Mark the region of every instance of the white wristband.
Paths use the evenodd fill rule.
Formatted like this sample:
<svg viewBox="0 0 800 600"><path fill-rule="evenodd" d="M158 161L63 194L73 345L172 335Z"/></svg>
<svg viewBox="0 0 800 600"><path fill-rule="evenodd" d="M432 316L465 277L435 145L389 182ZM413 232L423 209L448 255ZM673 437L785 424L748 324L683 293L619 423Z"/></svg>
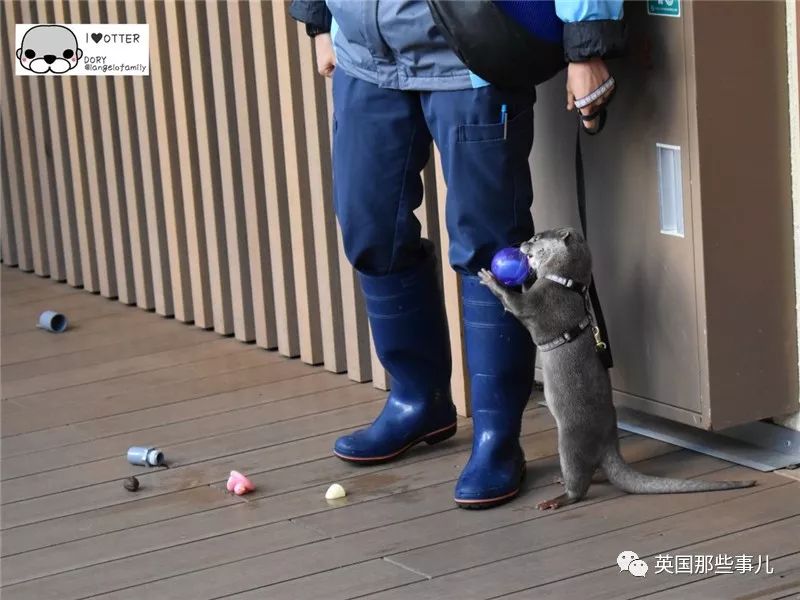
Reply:
<svg viewBox="0 0 800 600"><path fill-rule="evenodd" d="M614 78L610 76L606 81L602 83L599 87L589 94L579 99L576 99L574 103L577 108L580 109L590 105L603 96L612 89L614 88L615 84Z"/></svg>

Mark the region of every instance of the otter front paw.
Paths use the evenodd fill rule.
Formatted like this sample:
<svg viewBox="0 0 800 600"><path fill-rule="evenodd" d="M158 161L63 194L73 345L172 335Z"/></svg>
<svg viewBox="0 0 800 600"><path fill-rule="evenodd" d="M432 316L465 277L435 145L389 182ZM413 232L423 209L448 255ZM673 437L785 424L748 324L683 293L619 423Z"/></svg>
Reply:
<svg viewBox="0 0 800 600"><path fill-rule="evenodd" d="M502 299L506 291L496 279L489 269L481 269L478 274L481 284L487 286L494 295Z"/></svg>
<svg viewBox="0 0 800 600"><path fill-rule="evenodd" d="M482 284L487 286L492 283L496 283L494 276L490 270L483 268L478 272L478 276Z"/></svg>

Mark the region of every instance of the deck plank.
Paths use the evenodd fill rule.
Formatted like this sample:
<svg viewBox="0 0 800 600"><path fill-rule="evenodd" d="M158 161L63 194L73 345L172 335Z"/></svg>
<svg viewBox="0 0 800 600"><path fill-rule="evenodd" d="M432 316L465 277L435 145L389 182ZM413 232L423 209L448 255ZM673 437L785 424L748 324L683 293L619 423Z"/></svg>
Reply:
<svg viewBox="0 0 800 600"><path fill-rule="evenodd" d="M32 411L9 400L4 409L7 418L3 424L3 435L20 434L100 417L131 412L138 409L172 403L216 393L294 377L301 373L307 372L308 367L288 369L284 368L271 369L266 365L247 368L233 369L210 376L178 381L159 386L156 393L143 396L135 391L114 396L114 402L108 402L103 398L92 398L70 405L69 409L49 413Z"/></svg>
<svg viewBox="0 0 800 600"><path fill-rule="evenodd" d="M686 599L693 594L706 600L725 600L746 595L741 588L752 577L758 577L753 573L742 574L734 573L712 578L714 582L685 595L703 575L695 574L656 573L656 554L639 556L646 561L649 567L645 578L636 578L624 573L621 577L617 565L575 577L570 577L555 583L522 591L505 598L516 600L522 600L534 595L538 598L563 598L567 594L573 594L578 597L585 593L599 600L617 600L621 598L634 598L664 590L659 596ZM748 527L741 531L715 538L701 544L669 550L669 554L710 555L727 554L731 556L743 554L777 557L800 552L800 516L780 519L756 528ZM800 563L795 563L794 569L786 568L789 574L795 574L786 581L781 581L780 576L773 576L771 581L761 581L759 588L787 593L791 591L800 591Z"/></svg>
<svg viewBox="0 0 800 600"><path fill-rule="evenodd" d="M680 587L672 585L662 592L648 593L645 597L649 600L668 600L679 595L682 600L730 600L731 598L769 600L800 597L800 552L789 554L773 560L775 553L775 547L769 547L762 553L770 555L770 569L773 573L767 573L765 567L759 574L749 573L739 576L725 573L703 578L695 576L688 583L685 576L673 575L669 576L669 585L681 581ZM796 517L790 522L779 521L771 529L770 526L720 538L725 541L738 541L729 538L738 536L750 540L756 533L759 541L770 540L769 534L775 533L785 540L787 531L792 531L786 525L793 525L795 532L800 525ZM748 543L741 553L750 554L758 554L754 543ZM719 547L705 552L717 554L722 553L732 554L726 546L721 552ZM690 552L702 552L699 546L691 548Z"/></svg>
<svg viewBox="0 0 800 600"><path fill-rule="evenodd" d="M485 564L368 597L372 600L431 598L453 599L490 598L524 590L615 564L617 553L635 544L637 553L647 555L665 551L687 542L699 542L797 514L797 486L776 480L774 475L755 474L763 482L756 488L712 493L695 509L675 514L675 503L697 501L699 495L671 496L657 500L643 496L632 496L638 503L624 512L610 506L610 514L619 516L623 526L590 537L582 528L572 529L576 522L589 525L606 521L588 507L580 507L568 512L570 525L561 537L557 531L548 536L547 525L553 530L565 529L566 521L556 513L533 534L525 532L529 551L514 557L498 561L491 561L492 553L483 559ZM650 506L658 506L668 516L633 525L627 524Z"/></svg>
<svg viewBox="0 0 800 600"><path fill-rule="evenodd" d="M423 544L448 533L446 529L416 522L404 522L382 530L372 530L349 537L327 540L266 555L259 555L240 561L172 577L105 595L109 599L120 600L148 596L174 600L186 599L207 600L238 591L247 591L256 587L269 585L353 564L388 554L393 548ZM537 577L537 569L529 569L530 563L524 568L518 566L512 573L504 573L503 577L490 576L471 583L473 587L447 586L443 595L439 595L440 587L433 587L436 593L432 594L426 589L422 596L407 596L405 590L424 589L441 580L428 580L400 588L396 597L455 598L478 598L482 588L514 585L517 580ZM788 495L761 490L770 502L770 507L777 507L780 501L785 502ZM594 546L594 552L608 554L607 546ZM570 568L568 561L559 565L562 570ZM472 523L480 522L473 515L468 520ZM613 562L615 557L605 557ZM464 514L454 510L454 514ZM784 512L788 510L784 504Z"/></svg>
<svg viewBox="0 0 800 600"><path fill-rule="evenodd" d="M131 432L220 414L274 400L280 400L347 386L348 382L321 372L308 373L309 369L292 363L292 367L299 376L259 385L248 386L121 414L112 415L2 439L3 458L7 458L37 452L54 451L68 445L83 444Z"/></svg>
<svg viewBox="0 0 800 600"><path fill-rule="evenodd" d="M378 394L350 385L309 394L297 394L297 389L285 390L283 396L267 395L257 405L198 418L189 413L184 420L163 424L45 451L4 459L0 463L3 480L22 478L25 482L27 476L91 462L94 469L102 459L121 456L125 448L139 444L144 440L158 443L159 448L218 435L290 420L304 416L322 413L376 399ZM254 397L258 388L249 388Z"/></svg>
<svg viewBox="0 0 800 600"><path fill-rule="evenodd" d="M178 476L178 471L201 462L204 469L213 466L214 459L230 454L234 448L236 454L272 446L364 423L364 413L374 406L378 394L374 391L351 387L346 392L337 390L336 396L349 396L353 405L333 410L320 419L316 413L274 423L252 425L251 414L234 415L238 423L225 432L198 437L176 443L161 443L158 438L143 434L138 445L153 445L159 440L158 447L165 453L171 472ZM3 504L10 504L115 481L129 475L134 469L122 458L128 446L120 445L120 451L113 457L78 464L18 478L4 490ZM160 487L165 485L164 478L159 478ZM151 470L144 470L148 476L152 474ZM88 490L92 494L98 490ZM373 406L367 405L372 400Z"/></svg>
<svg viewBox="0 0 800 600"><path fill-rule="evenodd" d="M181 543L183 551L191 551L192 544L188 543L197 532L218 536L237 531L242 525L229 511L219 511L215 514L195 515L156 527L145 527L62 546L6 558L6 573L12 580L25 579L26 573L41 572L42 564L59 564L62 571L107 561L114 557L122 558L133 553L148 554L157 549ZM432 511L453 513L466 517L466 513L456 510L451 500L453 472L453 461L438 459L423 461L424 471L417 466L409 465L404 470L391 474L369 473L356 476L344 483L357 501L351 508L370 511L370 498L390 499L389 492L395 497L401 495L401 505L408 506L411 512L383 511L382 516L384 526L428 514ZM311 511L321 515L337 515L342 509L332 510L321 501L322 489L314 495L304 492L302 503L290 502L295 512L285 513L286 499L297 494L275 497L267 501L250 502L249 524L258 523L258 517L263 516L265 525L277 518L290 517L294 514ZM76 580L78 586L85 577L98 581L113 580L115 571L127 572L132 569L144 576L139 567L132 567L126 560L97 569L79 571ZM57 590L68 595L73 574L58 578ZM337 530L336 536L356 532L365 528L365 524L351 519L349 531ZM703 471L708 468L709 458L701 457L690 467ZM472 527L490 527L498 525L493 520L472 521ZM327 534L302 519L293 519L299 524L315 531ZM540 487L550 485L552 473L535 484ZM506 521L518 519L514 511L504 511ZM373 529L376 525L375 521L366 523L366 529ZM444 479L448 480L446 486L432 482L440 482ZM416 486L420 494L409 493ZM291 470L286 470L285 474L291 476ZM550 463L555 467L551 455ZM718 461L712 467L720 466Z"/></svg>
<svg viewBox="0 0 800 600"><path fill-rule="evenodd" d="M472 438L471 421L460 418L457 436L435 447L419 446L398 462L359 469L330 455L335 437L371 421L383 406L383 394L376 389L261 349L7 268L2 268L3 424L1 471L3 480L2 518L3 599L59 600L145 598L173 599L392 598L645 598L780 598L795 595L800 587L797 496L800 485L790 479L751 470L633 434L621 433L622 454L644 472L665 476L759 479L757 488L714 493L661 496L629 496L606 484L594 485L585 501L549 514L536 510L535 503L562 490L553 480L559 469L555 423L545 408L532 403L524 414L522 444L528 459L528 476L519 499L503 507L480 512L458 510L452 500L453 485L469 456ZM659 552L771 554L776 576L662 577L649 573L644 581L617 572L616 554L629 546L651 562ZM166 452L171 469L150 469L128 465L124 456L127 446L154 443ZM66 311L76 327L55 337L34 329L36 315L45 306ZM244 471L256 482L256 492L241 498L225 493L224 482L231 468ZM323 492L335 480L348 490L347 499L327 504ZM135 495L123 490L119 479L136 472L143 486Z"/></svg>
<svg viewBox="0 0 800 600"><path fill-rule="evenodd" d="M407 584L422 579L422 577L381 559L376 559L266 587L260 587L250 591L224 597L230 600L285 600L296 600L300 598L325 598L325 600L343 600L359 597L372 591Z"/></svg>

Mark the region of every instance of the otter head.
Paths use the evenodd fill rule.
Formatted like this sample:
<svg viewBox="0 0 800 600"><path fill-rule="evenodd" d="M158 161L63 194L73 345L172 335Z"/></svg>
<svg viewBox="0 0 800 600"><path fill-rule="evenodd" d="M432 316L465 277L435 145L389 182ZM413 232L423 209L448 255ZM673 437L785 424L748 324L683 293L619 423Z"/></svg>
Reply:
<svg viewBox="0 0 800 600"><path fill-rule="evenodd" d="M16 56L24 68L39 74L50 72L57 73L64 73L77 66L78 62L83 57L83 52L78 46L77 39L71 30L65 27L57 25L40 25L31 28L24 35L21 46L16 52Z"/></svg>
<svg viewBox="0 0 800 600"><path fill-rule="evenodd" d="M553 275L571 278L576 281L588 284L591 278L591 257L588 246L582 235L572 228L563 228L543 232L536 235L520 246L520 251L527 256L529 265L536 274L537 278Z"/></svg>

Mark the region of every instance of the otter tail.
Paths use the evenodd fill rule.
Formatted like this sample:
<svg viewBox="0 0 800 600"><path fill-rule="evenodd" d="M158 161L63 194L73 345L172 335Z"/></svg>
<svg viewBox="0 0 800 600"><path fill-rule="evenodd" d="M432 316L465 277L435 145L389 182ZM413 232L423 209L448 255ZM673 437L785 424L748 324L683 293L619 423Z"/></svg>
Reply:
<svg viewBox="0 0 800 600"><path fill-rule="evenodd" d="M666 478L646 475L635 470L624 461L615 445L607 453L603 459L601 465L609 481L616 487L628 493L637 494L681 493L726 490L750 487L756 484L756 480L740 481L710 481L702 480Z"/></svg>

